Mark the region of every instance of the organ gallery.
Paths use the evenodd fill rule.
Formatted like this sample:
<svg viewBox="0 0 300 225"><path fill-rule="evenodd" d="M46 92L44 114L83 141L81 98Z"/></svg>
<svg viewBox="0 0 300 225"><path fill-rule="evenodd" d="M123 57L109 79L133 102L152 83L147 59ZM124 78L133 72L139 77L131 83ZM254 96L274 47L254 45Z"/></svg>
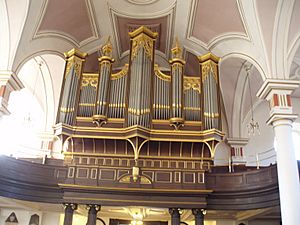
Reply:
<svg viewBox="0 0 300 225"><path fill-rule="evenodd" d="M209 53L198 57L201 74L195 77L184 75L185 62L182 57L182 50L177 40L171 50L170 71L161 71L159 65L155 64L155 41L158 34L143 26L128 34L130 38L130 55L128 64L124 65L122 69L114 72L113 67L114 60L112 56L113 47L109 39L101 49L101 55L98 59L99 63L99 73L82 73L85 61L86 54L74 49L66 53L66 65L55 132L65 145L64 162L68 167L68 178L62 186L66 188L88 184L94 187L119 188L129 191L138 189L137 193L155 193L159 190L174 189L174 194L164 197L168 204L160 203L151 200L150 204L169 206L193 206L202 207L206 206L205 196L212 191L205 189L205 172L211 170L215 148L224 135L221 131L220 102L220 96L218 72L218 64L219 58ZM180 193L193 190L197 196L186 197ZM133 196L126 196L125 201L133 201ZM150 205L144 200L145 205ZM72 199L77 198L72 195Z"/></svg>

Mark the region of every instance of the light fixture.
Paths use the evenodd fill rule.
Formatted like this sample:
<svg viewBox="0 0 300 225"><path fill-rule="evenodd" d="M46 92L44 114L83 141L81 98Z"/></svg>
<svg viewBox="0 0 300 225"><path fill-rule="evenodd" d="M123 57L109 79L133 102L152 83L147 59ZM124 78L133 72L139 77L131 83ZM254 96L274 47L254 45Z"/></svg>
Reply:
<svg viewBox="0 0 300 225"><path fill-rule="evenodd" d="M37 88L37 81L39 77L40 71L41 73L41 68L43 64L43 61L38 61L35 59L36 64L37 62L38 67L37 74L36 74L33 88L32 95L31 103L29 104L33 104L35 97L35 92ZM28 126L29 127L30 127L34 124L31 123L33 122L32 119L31 111L30 110L34 107L29 107L29 109L28 114L24 116L24 124Z"/></svg>
<svg viewBox="0 0 300 225"><path fill-rule="evenodd" d="M252 97L252 93L251 88L249 74L250 76L250 71L252 67L252 64L251 66L245 65L244 67L246 71L246 77L248 84L249 91L250 97L251 111L251 119L249 123L250 124L247 124L248 133L249 137L251 135L255 135L255 133L260 134L259 122L258 124L258 122L254 120L253 104Z"/></svg>

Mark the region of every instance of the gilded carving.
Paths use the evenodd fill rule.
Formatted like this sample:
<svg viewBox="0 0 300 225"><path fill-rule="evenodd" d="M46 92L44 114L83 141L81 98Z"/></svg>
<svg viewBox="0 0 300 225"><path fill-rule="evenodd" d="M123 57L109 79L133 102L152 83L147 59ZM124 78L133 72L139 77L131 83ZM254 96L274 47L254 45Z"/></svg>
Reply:
<svg viewBox="0 0 300 225"><path fill-rule="evenodd" d="M155 64L154 67L154 72L157 77L162 80L169 82L171 82L171 76L167 75L160 71L158 64Z"/></svg>
<svg viewBox="0 0 300 225"><path fill-rule="evenodd" d="M117 73L111 75L111 80L116 80L123 77L123 76L127 75L129 67L129 64L125 64L121 71L120 71Z"/></svg>
<svg viewBox="0 0 300 225"><path fill-rule="evenodd" d="M201 93L201 82L200 78L194 77L184 77L184 81L183 88L184 86L184 91L186 91L190 89L192 89L200 93Z"/></svg>
<svg viewBox="0 0 300 225"><path fill-rule="evenodd" d="M142 33L143 34L140 34L136 37L133 39L132 43L132 47L131 60L133 60L137 55L140 48L144 48L146 54L152 62L153 54L153 46L154 40L150 37L149 36Z"/></svg>
<svg viewBox="0 0 300 225"><path fill-rule="evenodd" d="M97 88L98 84L98 76L96 75L86 75L84 74L82 79L81 86L81 87L85 87L90 85L91 86Z"/></svg>
<svg viewBox="0 0 300 225"><path fill-rule="evenodd" d="M216 82L218 82L217 74L218 74L217 68L217 64L215 64L215 63L211 61L207 61L202 64L202 82L204 82L207 78L210 72L214 73L213 74L213 76Z"/></svg>

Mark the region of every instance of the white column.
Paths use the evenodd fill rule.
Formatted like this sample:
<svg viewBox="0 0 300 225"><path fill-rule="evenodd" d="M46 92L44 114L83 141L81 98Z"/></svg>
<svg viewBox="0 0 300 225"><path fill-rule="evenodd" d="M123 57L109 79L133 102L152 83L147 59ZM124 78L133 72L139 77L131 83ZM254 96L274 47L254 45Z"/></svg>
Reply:
<svg viewBox="0 0 300 225"><path fill-rule="evenodd" d="M275 147L277 154L277 165L279 189L282 224L285 225L300 224L300 194L299 173L294 148L292 134L292 123L298 117L292 111L291 96L290 96L294 89L298 87L300 81L284 80L266 80L265 82L257 94L258 97L268 100L270 103L270 117L267 123L273 126L274 130L276 143Z"/></svg>
<svg viewBox="0 0 300 225"><path fill-rule="evenodd" d="M300 205L300 190L298 168L294 150L292 135L292 120L287 118L280 118L280 119L273 121L272 124L274 128L276 143L275 148L277 152L277 166L279 186L280 200L281 213L283 225L300 224L300 215L299 211Z"/></svg>

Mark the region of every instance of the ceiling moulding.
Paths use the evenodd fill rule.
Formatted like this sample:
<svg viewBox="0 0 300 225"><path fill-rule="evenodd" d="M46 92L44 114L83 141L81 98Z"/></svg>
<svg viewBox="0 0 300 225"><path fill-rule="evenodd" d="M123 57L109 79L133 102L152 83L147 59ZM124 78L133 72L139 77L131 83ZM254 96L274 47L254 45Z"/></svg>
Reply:
<svg viewBox="0 0 300 225"><path fill-rule="evenodd" d="M165 48L163 52L160 53L164 55L164 57L168 58L170 53L174 32L175 4L174 4L164 10L154 13L149 14L145 13L138 14L138 13L134 14L130 14L125 12L118 11L110 5L108 5L111 19L113 26L114 40L118 56L121 60L128 55L128 49L122 49L121 39L121 35L125 35L124 37L129 39L128 34L120 34L120 28L117 20L121 19L128 20L127 26L127 30L129 31L134 28L141 25L145 25L151 28L155 31L157 30L161 32L164 31L161 23L154 22L159 19L166 20L166 24L163 25L166 26L165 32L166 32L164 40L159 39L159 46L163 44L162 42L165 42ZM141 24L142 20L146 22L145 24ZM163 35L161 35L157 38L159 38Z"/></svg>
<svg viewBox="0 0 300 225"><path fill-rule="evenodd" d="M198 0L192 0L191 6L190 7L190 11L189 15L190 15L188 26L186 32L186 39L196 44L197 45L199 45L208 51L213 48L221 42L229 39L241 39L245 40L250 41L250 38L248 29L246 21L245 22L244 12L242 9L241 2L238 0L236 2L238 9L244 32L223 32L217 35L212 38L207 42L201 40L193 35L193 31L195 26L195 19L199 2Z"/></svg>
<svg viewBox="0 0 300 225"><path fill-rule="evenodd" d="M100 38L98 25L97 25L95 17L95 10L93 4L91 0L87 0L85 1L88 14L89 25L90 25L92 36L88 37L81 41L72 35L66 32L59 30L51 30L43 29L45 30L40 30L43 20L47 11L47 6L50 1L46 0L43 4L42 8L43 8L39 17L37 26L36 27L32 39L45 38L49 38L49 36L55 38L61 39L68 42L73 45L79 48L80 48L90 43L99 39Z"/></svg>
<svg viewBox="0 0 300 225"><path fill-rule="evenodd" d="M140 5L146 5L154 3L158 1L159 0L127 0L128 2L133 4Z"/></svg>

